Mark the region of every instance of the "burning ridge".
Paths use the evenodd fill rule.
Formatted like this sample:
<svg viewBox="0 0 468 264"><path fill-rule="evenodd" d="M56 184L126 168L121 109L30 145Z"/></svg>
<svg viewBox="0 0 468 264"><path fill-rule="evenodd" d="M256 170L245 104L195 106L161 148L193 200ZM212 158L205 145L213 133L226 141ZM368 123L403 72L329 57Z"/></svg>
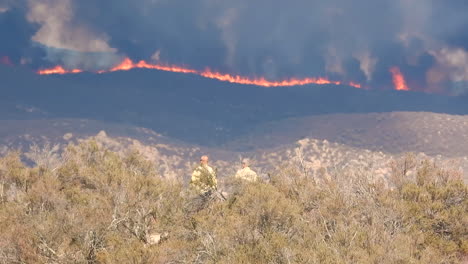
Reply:
<svg viewBox="0 0 468 264"><path fill-rule="evenodd" d="M227 82L241 84L269 87L274 87L297 86L311 84L315 84L324 85L322 84L348 85L357 88L363 88L360 84L353 82L346 83L338 81L333 81L323 77L317 77L319 78L312 77L300 79L294 78L278 81L269 81L262 77L260 78L251 78L243 76L217 72L207 68L205 70L201 71L196 70L173 65L159 64L153 64L142 60L136 63L126 57L120 64L108 70L103 70L96 72L101 74L104 73L119 71L126 71L134 69L152 69L156 70L190 74L195 74L207 78ZM68 70L60 66L56 66L49 69L41 69L36 72L41 75L62 74L74 74L84 72L80 69L74 69Z"/></svg>

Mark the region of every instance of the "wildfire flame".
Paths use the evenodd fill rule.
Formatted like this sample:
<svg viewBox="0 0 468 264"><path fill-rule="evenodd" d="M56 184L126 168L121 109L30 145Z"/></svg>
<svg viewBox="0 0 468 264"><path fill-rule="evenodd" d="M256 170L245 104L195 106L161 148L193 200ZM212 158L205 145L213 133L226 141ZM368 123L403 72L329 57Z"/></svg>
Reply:
<svg viewBox="0 0 468 264"><path fill-rule="evenodd" d="M410 90L407 84L403 75L398 67L393 67L389 69L392 74L393 80L394 85L396 90L403 91L408 91Z"/></svg>
<svg viewBox="0 0 468 264"><path fill-rule="evenodd" d="M357 88L363 88L360 84L353 82L345 83L338 81L332 81L326 78L321 77L317 78L310 78L298 79L292 78L280 81L270 81L263 78L249 78L244 76L222 73L208 69L201 71L196 70L173 65L161 64L153 64L142 60L136 63L126 57L121 63L111 69L98 71L97 73L104 73L120 71L126 71L137 68L142 69L151 69L163 71L182 73L195 74L207 78L233 83L252 85L267 87L273 87L296 86L310 84L333 84L337 85L344 84ZM84 71L78 69L70 70L66 70L61 66L57 66L50 69L43 69L36 72L41 75L62 74L79 73Z"/></svg>
<svg viewBox="0 0 468 264"><path fill-rule="evenodd" d="M62 74L60 75L67 74L74 74L83 72L83 70L77 69L67 70L65 69L61 66L55 66L54 68L39 70L37 73L41 75Z"/></svg>

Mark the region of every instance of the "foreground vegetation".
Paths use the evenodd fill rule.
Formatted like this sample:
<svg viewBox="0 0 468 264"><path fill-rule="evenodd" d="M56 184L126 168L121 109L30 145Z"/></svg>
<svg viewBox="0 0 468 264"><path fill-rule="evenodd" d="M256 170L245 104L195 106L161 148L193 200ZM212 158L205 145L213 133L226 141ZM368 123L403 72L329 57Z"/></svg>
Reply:
<svg viewBox="0 0 468 264"><path fill-rule="evenodd" d="M419 162L409 158L393 163L393 173L388 181L378 180L358 169L334 174L308 175L295 168L287 167L272 173L267 181L247 184L224 178L224 188L229 194L226 199L201 199L187 188L183 180L170 180L159 177L152 165L135 152L123 157L102 148L91 141L77 146L70 146L60 158L45 155L33 157L38 165L32 169L21 162L20 153L12 153L0 159L0 263L460 263L468 254L468 190L457 171L438 167L429 162Z"/></svg>

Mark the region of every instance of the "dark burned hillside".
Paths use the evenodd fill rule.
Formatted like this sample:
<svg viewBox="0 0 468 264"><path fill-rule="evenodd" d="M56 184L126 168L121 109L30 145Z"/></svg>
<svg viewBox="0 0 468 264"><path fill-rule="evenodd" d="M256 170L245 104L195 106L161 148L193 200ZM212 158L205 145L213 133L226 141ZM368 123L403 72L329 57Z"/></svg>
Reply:
<svg viewBox="0 0 468 264"><path fill-rule="evenodd" d="M12 153L0 159L0 263L275 263L461 263L468 256L468 190L458 170L439 167L428 161L415 160L409 157L392 163L391 177L386 181L376 179L365 170L343 171L329 175L304 173L301 167L287 166L271 172L269 179L258 183L245 183L226 178L222 180L221 189L228 192L227 200L209 200L204 203L195 202L196 195L179 180L160 177L153 165L136 152L123 156L102 148L92 140L77 146L70 146L62 156L38 160L38 166L29 169L21 163L18 154Z"/></svg>
<svg viewBox="0 0 468 264"><path fill-rule="evenodd" d="M37 118L37 114L28 112L21 114L15 106L24 105L41 110L47 118L75 118L124 123L150 128L167 136L191 143L214 146L230 141L240 135L247 134L251 128L263 123L291 118L322 114L345 113L363 113L401 111L422 111L453 114L468 114L468 109L464 98L411 92L367 90L335 85L264 88L255 86L226 83L190 75L182 75L174 73L139 70L127 72L118 72L102 75L86 73L73 76L37 76L29 72L23 72L21 68L0 67L3 92L0 102L3 108L8 102L13 108L0 111L0 119L12 119Z"/></svg>

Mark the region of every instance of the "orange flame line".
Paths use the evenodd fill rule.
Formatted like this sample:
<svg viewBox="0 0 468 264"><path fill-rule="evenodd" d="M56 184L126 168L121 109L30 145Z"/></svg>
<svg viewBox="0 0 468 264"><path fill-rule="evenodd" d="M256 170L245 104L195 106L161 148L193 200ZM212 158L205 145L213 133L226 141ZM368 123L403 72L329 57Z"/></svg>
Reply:
<svg viewBox="0 0 468 264"><path fill-rule="evenodd" d="M52 68L48 69L39 70L37 73L41 75L62 74L60 75L67 74L75 74L83 72L83 70L77 69L67 70L63 68L63 67L59 65Z"/></svg>
<svg viewBox="0 0 468 264"><path fill-rule="evenodd" d="M406 81L403 75L398 67L393 67L389 70L392 74L393 82L396 90L403 91L408 91L410 90L406 83Z"/></svg>
<svg viewBox="0 0 468 264"><path fill-rule="evenodd" d="M206 69L203 71L199 71L192 69L172 65L152 64L142 60L136 63L134 63L130 58L125 58L121 63L111 69L98 71L97 73L104 73L120 71L126 71L137 68L144 69L153 69L163 71L182 73L195 74L207 78L226 82L267 87L274 87L297 86L309 84L332 84L339 85L345 83L338 81L332 81L322 77L316 78L310 78L298 79L292 78L287 80L277 81L269 81L264 78L250 78L238 75L234 75L222 73ZM61 66L57 66L53 68L40 70L37 73L41 75L60 74L79 73L84 71L78 69L72 70L66 70ZM347 83L347 85L357 88L363 88L360 84L353 82Z"/></svg>

